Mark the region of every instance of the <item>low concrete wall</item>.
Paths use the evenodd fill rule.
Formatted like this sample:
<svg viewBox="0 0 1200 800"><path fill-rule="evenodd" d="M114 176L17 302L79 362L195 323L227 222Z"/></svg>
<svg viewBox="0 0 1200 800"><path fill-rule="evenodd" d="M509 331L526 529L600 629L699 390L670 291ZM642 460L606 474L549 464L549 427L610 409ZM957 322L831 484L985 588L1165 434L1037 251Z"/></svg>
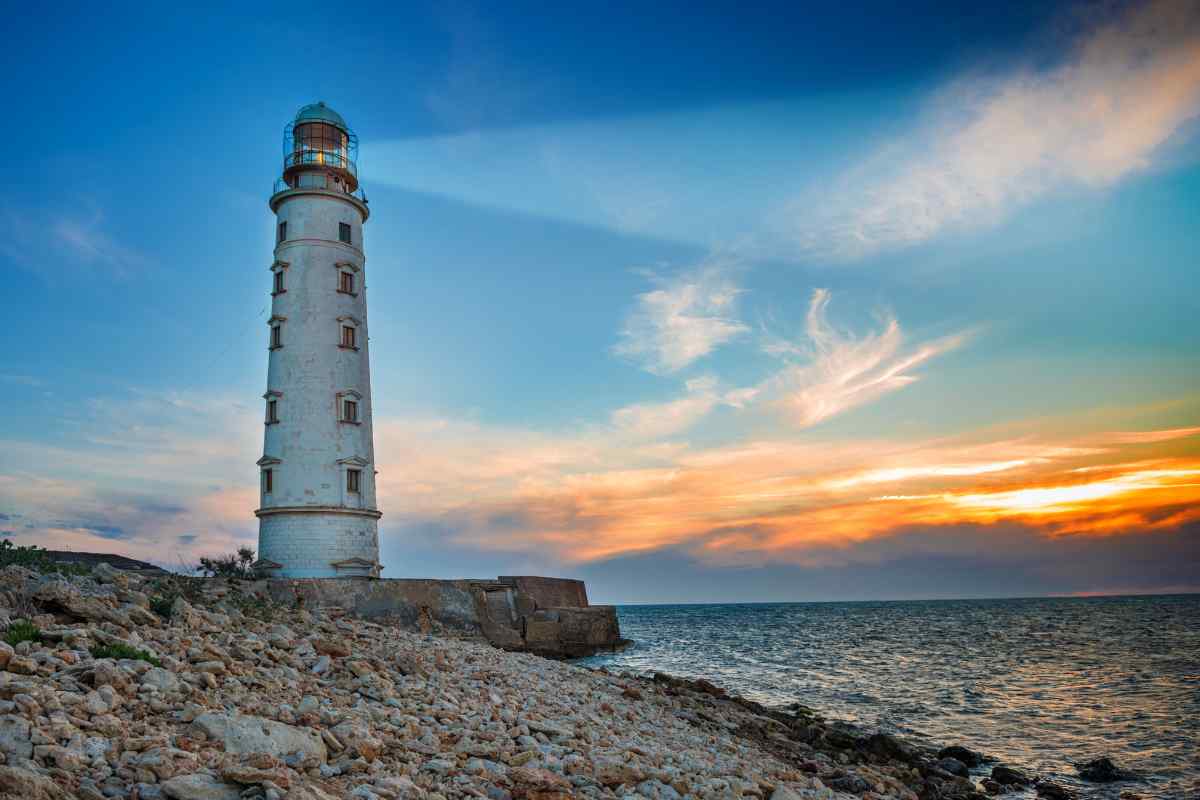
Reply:
<svg viewBox="0 0 1200 800"><path fill-rule="evenodd" d="M308 607L342 607L358 616L369 619L388 619L410 627L427 629L432 620L451 628L479 633L481 629L472 580L403 579L311 579L275 579L268 581L270 595L278 602L301 602Z"/></svg>
<svg viewBox="0 0 1200 800"><path fill-rule="evenodd" d="M427 632L438 627L483 636L495 646L510 650L527 651L554 658L580 657L623 646L614 606L588 606L582 581L531 576L508 576L497 580L369 579L339 578L275 579L265 582L267 592L279 603L302 603L309 607L340 607L359 617L392 621Z"/></svg>
<svg viewBox="0 0 1200 800"><path fill-rule="evenodd" d="M499 576L498 581L512 586L520 592L532 596L541 608L569 607L576 608L585 608L589 606L584 582L580 580L531 576Z"/></svg>

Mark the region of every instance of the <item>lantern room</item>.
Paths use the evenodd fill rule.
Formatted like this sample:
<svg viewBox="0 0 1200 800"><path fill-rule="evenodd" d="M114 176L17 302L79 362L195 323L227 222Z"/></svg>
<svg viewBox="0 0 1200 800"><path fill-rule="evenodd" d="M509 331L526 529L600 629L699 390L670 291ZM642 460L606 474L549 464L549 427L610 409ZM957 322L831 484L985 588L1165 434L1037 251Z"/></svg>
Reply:
<svg viewBox="0 0 1200 800"><path fill-rule="evenodd" d="M284 154L283 183L290 188L321 188L352 193L358 188L356 160L358 143L357 138L339 114L322 101L301 108L292 122L285 127L283 148Z"/></svg>

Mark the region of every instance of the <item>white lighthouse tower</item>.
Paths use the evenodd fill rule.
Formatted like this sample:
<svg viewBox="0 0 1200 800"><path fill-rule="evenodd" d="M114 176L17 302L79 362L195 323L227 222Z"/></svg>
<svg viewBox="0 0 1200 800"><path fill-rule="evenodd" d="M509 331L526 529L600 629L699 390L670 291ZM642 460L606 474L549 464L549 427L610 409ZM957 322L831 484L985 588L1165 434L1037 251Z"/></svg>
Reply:
<svg viewBox="0 0 1200 800"><path fill-rule="evenodd" d="M272 314L269 320L269 359L265 411L264 453L260 460L259 569L280 577L378 576L382 568L379 563L372 420L368 341L363 225L370 214L356 175L357 138L335 110L320 102L303 107L285 128L283 170L269 204L276 217L276 243L272 271Z"/></svg>

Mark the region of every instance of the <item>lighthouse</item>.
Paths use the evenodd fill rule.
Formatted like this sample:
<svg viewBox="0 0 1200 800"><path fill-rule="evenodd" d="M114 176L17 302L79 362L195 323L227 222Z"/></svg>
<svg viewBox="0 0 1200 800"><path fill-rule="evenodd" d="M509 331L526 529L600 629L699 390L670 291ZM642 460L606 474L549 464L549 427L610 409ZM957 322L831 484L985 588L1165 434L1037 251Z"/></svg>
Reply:
<svg viewBox="0 0 1200 800"><path fill-rule="evenodd" d="M258 569L270 575L289 578L379 577L378 520L381 515L376 502L363 227L370 213L357 174L357 137L339 114L322 102L304 106L285 128L282 172L268 204L275 215L275 249L270 271L271 309L267 333L268 371L264 405L264 448L260 461L259 556Z"/></svg>

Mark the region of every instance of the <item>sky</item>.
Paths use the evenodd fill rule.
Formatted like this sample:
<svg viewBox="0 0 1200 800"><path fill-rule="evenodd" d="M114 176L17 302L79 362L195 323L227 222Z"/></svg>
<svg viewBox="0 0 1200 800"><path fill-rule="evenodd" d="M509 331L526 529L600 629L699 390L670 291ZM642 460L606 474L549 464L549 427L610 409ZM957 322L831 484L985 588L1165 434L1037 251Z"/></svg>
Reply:
<svg viewBox="0 0 1200 800"><path fill-rule="evenodd" d="M585 578L593 602L740 602L1200 592L1200 5L1186 1L951 5L919 1L906 4L393 4L240 6L11 7L1 75L10 141L0 201L0 534L22 544L129 555L178 568L255 541L274 221L266 202L282 165L282 131L300 106L321 99L343 114L360 139L359 173L372 210L365 231L383 575L391 578L548 574Z"/></svg>

